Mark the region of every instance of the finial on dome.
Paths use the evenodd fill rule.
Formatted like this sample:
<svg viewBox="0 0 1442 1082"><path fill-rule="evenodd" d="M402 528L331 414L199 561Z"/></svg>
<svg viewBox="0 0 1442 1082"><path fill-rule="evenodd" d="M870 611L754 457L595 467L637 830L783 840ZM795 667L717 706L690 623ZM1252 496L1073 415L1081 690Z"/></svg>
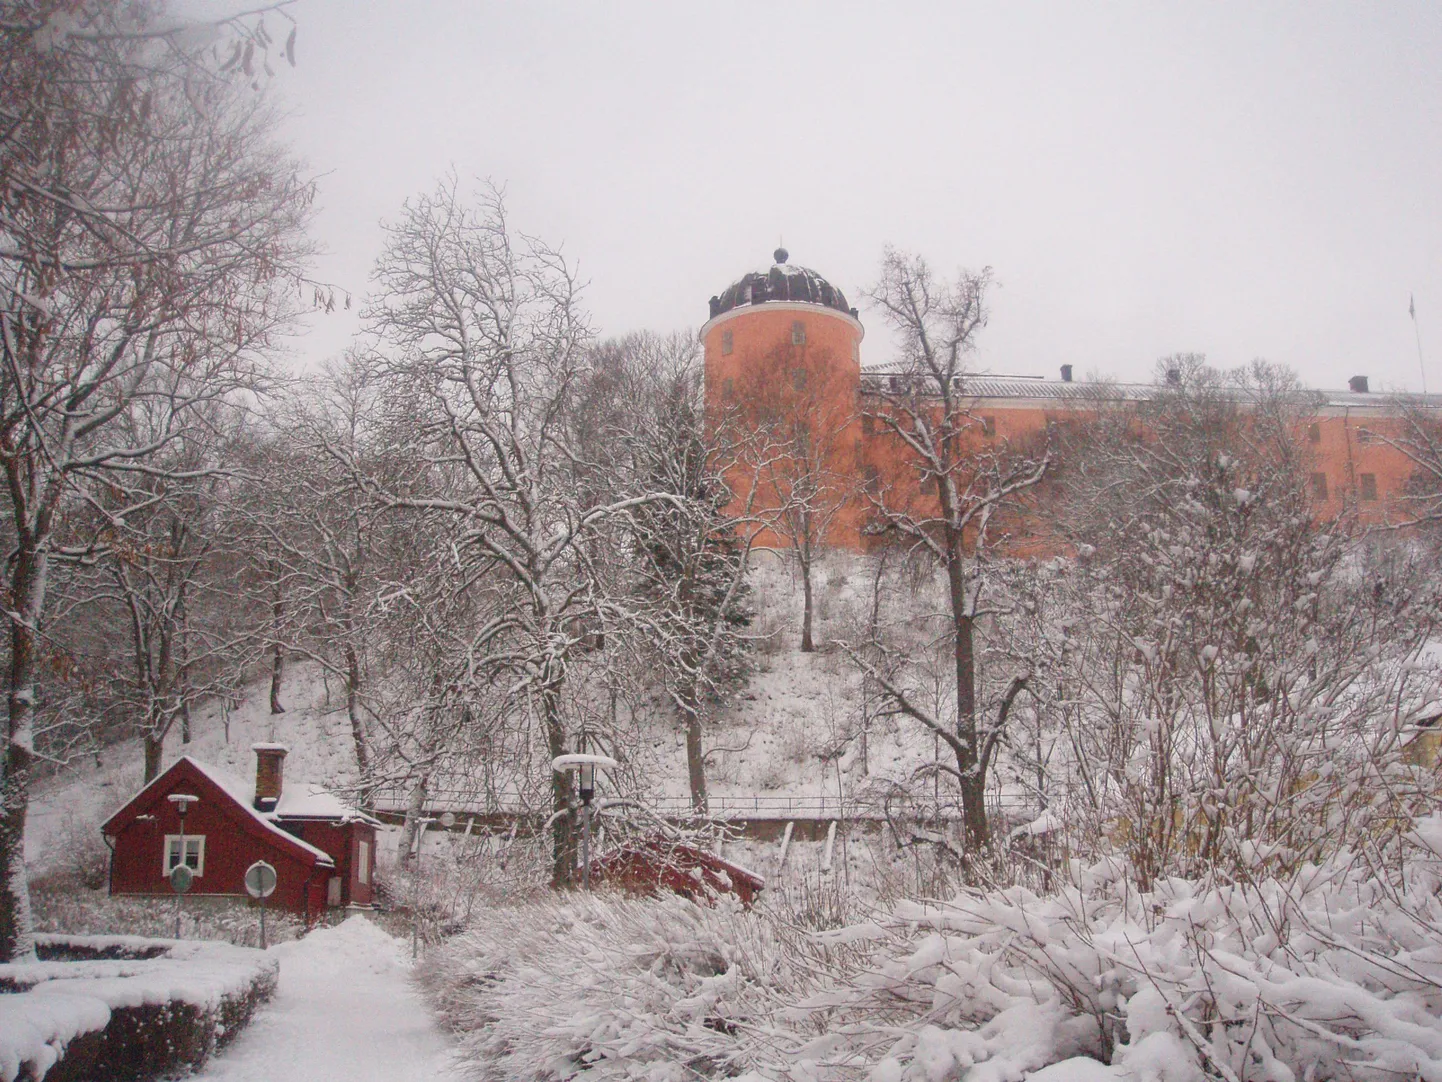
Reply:
<svg viewBox="0 0 1442 1082"><path fill-rule="evenodd" d="M786 263L789 256L788 250L783 247L778 247L773 254L774 262L779 265Z"/></svg>

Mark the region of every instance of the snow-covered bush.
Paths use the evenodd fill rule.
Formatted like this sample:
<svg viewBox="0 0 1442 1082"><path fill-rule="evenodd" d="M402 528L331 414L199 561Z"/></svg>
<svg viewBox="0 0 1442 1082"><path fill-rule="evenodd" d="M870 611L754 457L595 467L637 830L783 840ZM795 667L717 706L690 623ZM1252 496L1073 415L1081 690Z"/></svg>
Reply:
<svg viewBox="0 0 1442 1082"><path fill-rule="evenodd" d="M773 1013L811 987L819 974L836 972L853 947L827 944L736 905L699 906L678 898L628 900L595 893L493 911L486 922L432 955L420 981L442 1022L455 1031L475 1077L482 1079L648 1078L662 1080L730 1077L775 1057L767 1035Z"/></svg>
<svg viewBox="0 0 1442 1082"><path fill-rule="evenodd" d="M821 942L865 947L870 961L833 987L808 997L787 1015L797 1034L785 1057L771 1061L765 1077L923 1082L958 1079L1017 1082L1031 1071L1080 1055L1099 1061L1080 1065L1087 1079L1126 1078L1141 1082L1188 1082L1208 1076L1234 1082L1442 1077L1442 900L1442 817L1420 822L1401 869L1381 870L1357 853L1345 854L1287 877L1227 883L1162 879L1147 893L1134 889L1134 871L1117 860L1071 865L1068 886L1047 897L1020 888L964 895L946 903L904 903L871 922L819 936Z"/></svg>
<svg viewBox="0 0 1442 1082"><path fill-rule="evenodd" d="M1279 876L1265 853L1254 851L1254 876L1160 879L1140 892L1136 870L1117 857L1059 868L1057 890L1044 894L1020 887L966 892L946 902L902 902L845 928L806 932L781 898L765 898L755 911L699 907L678 899L632 901L586 895L496 911L486 926L448 943L421 978L431 1003L458 1038L477 1078L677 1079L735 1077L813 1082L1015 1082L1055 1064L1045 1082L1200 1082L1204 1077L1230 1082L1378 1082L1400 1076L1442 1081L1442 814L1423 819L1386 849L1347 850Z"/></svg>

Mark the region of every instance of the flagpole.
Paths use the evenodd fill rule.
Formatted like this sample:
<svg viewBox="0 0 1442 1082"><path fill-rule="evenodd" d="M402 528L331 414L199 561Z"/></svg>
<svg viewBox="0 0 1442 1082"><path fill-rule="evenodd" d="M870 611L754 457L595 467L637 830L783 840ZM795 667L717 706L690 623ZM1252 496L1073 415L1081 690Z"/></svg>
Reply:
<svg viewBox="0 0 1442 1082"><path fill-rule="evenodd" d="M1422 346L1420 339L1420 331L1415 311L1415 296L1409 293L1409 312L1414 324L1414 330L1419 360L1419 370L1421 375L1423 395L1427 395L1427 388Z"/></svg>

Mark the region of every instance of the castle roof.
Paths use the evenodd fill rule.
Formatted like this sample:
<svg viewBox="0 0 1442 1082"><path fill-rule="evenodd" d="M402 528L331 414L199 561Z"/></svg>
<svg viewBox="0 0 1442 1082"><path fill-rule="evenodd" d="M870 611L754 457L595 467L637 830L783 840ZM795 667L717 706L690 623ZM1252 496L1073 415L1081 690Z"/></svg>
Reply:
<svg viewBox="0 0 1442 1082"><path fill-rule="evenodd" d="M965 396L980 399L1026 399L1092 403L1124 401L1147 401L1159 398L1169 389L1166 384L1155 382L1076 381L1048 379L1038 376L1015 375L984 372L970 372L957 377L958 390ZM1389 392L1319 389L1311 391L1316 408L1389 409L1401 401L1431 409L1442 409L1442 395L1397 394ZM869 365L862 369L862 390L874 393L886 393L904 389L913 368L903 362L892 361Z"/></svg>
<svg viewBox="0 0 1442 1082"><path fill-rule="evenodd" d="M745 274L719 295L710 299L710 319L738 307L781 301L808 303L832 309L856 317L856 310L850 307L843 293L812 269L788 263L789 253L782 247L773 252L774 263L770 268Z"/></svg>

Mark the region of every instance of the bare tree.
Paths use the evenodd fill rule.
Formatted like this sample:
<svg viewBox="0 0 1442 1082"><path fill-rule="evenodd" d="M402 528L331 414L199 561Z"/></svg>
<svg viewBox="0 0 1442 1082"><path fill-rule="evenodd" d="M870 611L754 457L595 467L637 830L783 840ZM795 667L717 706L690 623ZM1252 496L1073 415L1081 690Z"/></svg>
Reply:
<svg viewBox="0 0 1442 1082"><path fill-rule="evenodd" d="M881 427L890 459L879 464L882 470L895 463L867 492L879 528L928 553L945 572L955 675L956 720L950 727L907 691L896 670L869 662L865 652L853 648L851 654L899 710L938 735L953 752L968 844L975 850L987 846L989 834L984 797L987 772L1012 704L1027 684L1026 672L1015 674L992 717L979 720L975 629L985 577L981 572L999 517L1042 481L1053 459L1044 435L1036 446L1018 446L993 435L965 392L966 365L987 315L984 301L991 273L963 274L953 283L936 281L923 258L887 250L880 280L869 295L899 334L903 365L895 381L865 387L862 412Z"/></svg>
<svg viewBox="0 0 1442 1082"><path fill-rule="evenodd" d="M802 366L796 346L786 345L746 367L737 378L735 398L738 407L724 417L724 425L743 428L744 437L732 441L763 448L762 487L757 511L766 514L770 531L781 538L793 554L802 578L803 604L800 650L813 652L813 569L838 515L854 496L854 463L848 442L843 446L854 411L853 396L831 364Z"/></svg>
<svg viewBox="0 0 1442 1082"><path fill-rule="evenodd" d="M1435 530L1435 525L1442 522L1442 419L1437 408L1422 398L1399 397L1394 399L1395 424L1379 426L1374 435L1404 455L1412 465L1412 472L1402 496L1402 505L1408 512L1404 520L1393 524L1396 528L1427 527Z"/></svg>
<svg viewBox="0 0 1442 1082"><path fill-rule="evenodd" d="M186 429L193 405L255 386L262 376L257 354L293 309L311 188L270 142L271 116L184 50L183 26L162 27L142 10L102 4L35 3L0 25L0 111L7 117L0 138L0 190L4 193L0 263L0 455L16 537L7 572L11 634L7 698L9 714L0 821L0 960L31 952L22 852L38 653L50 563L56 518L66 500L91 498L108 473L148 470L147 460ZM147 446L129 444L113 423L140 400L166 407L170 419ZM107 507L106 515L122 520L126 508ZM254 67L253 46L241 66Z"/></svg>
<svg viewBox="0 0 1442 1082"><path fill-rule="evenodd" d="M540 720L549 757L564 754L574 740L563 696L572 660L589 647L594 598L586 562L587 540L604 522L664 496L644 493L596 503L576 485L586 466L568 438L568 406L589 363L588 329L578 303L578 282L559 253L536 240L517 237L510 229L500 194L491 189L469 206L453 177L407 203L400 221L388 227L387 246L375 269L376 294L366 319L379 344L372 360L377 377L415 409L405 439L413 460L430 466L401 485L366 479L381 506L417 510L455 523L455 578L469 589L498 580L508 584L509 603L473 629L470 654L487 680L511 679L513 696L526 702ZM573 798L573 781L548 769L553 814L553 882L569 882L575 861L571 823L566 813Z"/></svg>
<svg viewBox="0 0 1442 1082"><path fill-rule="evenodd" d="M638 492L664 493L671 498L638 506L627 520L633 543L624 591L606 611L616 623L640 630L685 734L688 781L693 811L707 813L705 720L709 707L738 685L746 671L748 645L744 634L751 621L746 578L752 549L771 519L754 511L763 480L765 458L737 453L761 443L753 432L741 431L739 440L722 437L704 415L694 341L662 343L642 338L623 351L629 364L625 398L632 404L612 442L620 452L611 474Z"/></svg>
<svg viewBox="0 0 1442 1082"><path fill-rule="evenodd" d="M1399 760L1402 732L1417 707L1436 699L1437 676L1414 662L1435 625L1435 589L1405 550L1381 559L1354 543L1351 512L1329 522L1314 517L1306 445L1295 437L1311 419L1317 401L1286 371L1260 363L1243 372L1222 374L1191 355L1165 358L1154 396L1142 403L1102 407L1069 444L1066 523L1081 560L1053 573L1032 621L1045 678L1037 689L1051 707L1063 750L1052 768L1071 823L1123 850L1143 887L1163 875L1217 871L1244 876L1263 866L1290 871L1346 845L1364 852L1409 821L1425 795Z"/></svg>
<svg viewBox="0 0 1442 1082"><path fill-rule="evenodd" d="M243 643L226 635L228 620L212 627L207 620L192 620L192 613L206 614L202 595L211 584L207 564L225 540L219 506L227 496L221 436L208 424L193 426L148 460L149 470L116 476L96 499L102 508L121 507L124 517L110 516L95 571L98 582L81 596L89 605L108 607L122 615L130 662L120 670L125 708L142 740L146 784L160 774L164 740L177 720L183 720L191 705L210 694L209 682L195 678L223 662L238 662ZM143 446L148 440L133 428L144 423L132 415L117 430L131 429L127 442Z"/></svg>

